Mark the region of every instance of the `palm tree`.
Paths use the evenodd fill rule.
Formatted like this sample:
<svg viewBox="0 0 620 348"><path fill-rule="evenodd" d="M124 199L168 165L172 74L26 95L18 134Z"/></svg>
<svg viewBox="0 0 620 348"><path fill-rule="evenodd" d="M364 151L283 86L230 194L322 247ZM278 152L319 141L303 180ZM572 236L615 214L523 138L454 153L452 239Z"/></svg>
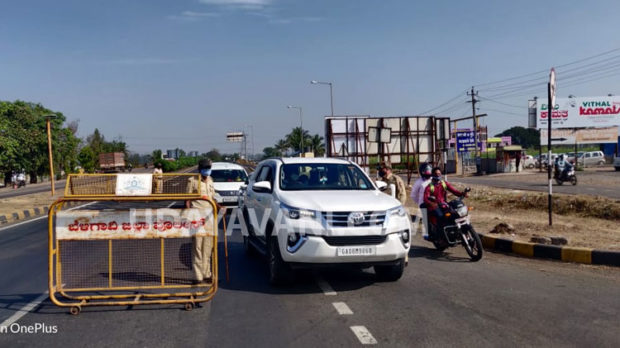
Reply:
<svg viewBox="0 0 620 348"><path fill-rule="evenodd" d="M319 157L324 155L325 153L325 145L323 142L323 137L317 134L312 137L309 140L310 145L315 156Z"/></svg>
<svg viewBox="0 0 620 348"><path fill-rule="evenodd" d="M302 130L300 127L296 127L286 136L286 140L292 149L297 152L304 152L305 148L309 145L309 139L310 137L308 131L304 130L303 133L303 148L302 145Z"/></svg>
<svg viewBox="0 0 620 348"><path fill-rule="evenodd" d="M289 148L289 144L286 140L282 139L280 139L274 146L274 147L281 157L288 149Z"/></svg>

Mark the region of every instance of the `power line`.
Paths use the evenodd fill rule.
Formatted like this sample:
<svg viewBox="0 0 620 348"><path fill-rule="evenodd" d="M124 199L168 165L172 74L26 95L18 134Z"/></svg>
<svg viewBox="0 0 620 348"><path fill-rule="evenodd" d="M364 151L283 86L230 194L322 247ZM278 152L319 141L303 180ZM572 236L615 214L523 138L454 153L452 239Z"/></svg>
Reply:
<svg viewBox="0 0 620 348"><path fill-rule="evenodd" d="M495 100L488 97L482 97L482 96L478 98L488 101L502 105L511 107L516 108L522 109L525 107L506 103Z"/></svg>
<svg viewBox="0 0 620 348"><path fill-rule="evenodd" d="M530 73L516 76L496 81L478 84L476 86L481 87L479 86L484 86L496 84L519 79L526 77L532 76L538 74L548 72L548 69L546 69ZM560 68L576 64L593 59L615 52L620 51L620 48L617 48L607 51L571 62L555 66L556 68Z"/></svg>
<svg viewBox="0 0 620 348"><path fill-rule="evenodd" d="M423 112L419 113L416 114L418 115L425 115L444 106L449 104L461 97L462 97L463 93L464 92L459 92L456 96L441 104L435 107Z"/></svg>

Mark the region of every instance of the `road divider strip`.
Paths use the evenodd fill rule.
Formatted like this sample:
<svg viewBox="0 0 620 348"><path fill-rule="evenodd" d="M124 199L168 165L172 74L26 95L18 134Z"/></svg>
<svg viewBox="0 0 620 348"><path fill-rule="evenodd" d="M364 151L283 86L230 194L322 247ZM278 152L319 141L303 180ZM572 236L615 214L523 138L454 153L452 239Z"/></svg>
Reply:
<svg viewBox="0 0 620 348"><path fill-rule="evenodd" d="M47 215L49 210L49 206L40 206L20 211L7 214L0 215L0 226L5 225L19 221L28 220L28 219L40 216ZM65 206L71 207L78 204L72 202L68 202Z"/></svg>
<svg viewBox="0 0 620 348"><path fill-rule="evenodd" d="M589 248L557 246L514 241L480 234L484 249L516 254L524 257L550 259L568 262L598 265L603 265L620 267L620 252L616 251L612 251L598 250Z"/></svg>

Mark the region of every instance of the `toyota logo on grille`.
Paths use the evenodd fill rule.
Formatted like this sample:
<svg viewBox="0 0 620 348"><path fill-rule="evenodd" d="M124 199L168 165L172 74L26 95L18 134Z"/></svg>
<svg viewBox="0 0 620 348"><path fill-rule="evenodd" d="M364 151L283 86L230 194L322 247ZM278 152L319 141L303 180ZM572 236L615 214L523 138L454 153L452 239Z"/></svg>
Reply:
<svg viewBox="0 0 620 348"><path fill-rule="evenodd" d="M349 224L355 225L359 225L363 223L364 223L365 219L364 214L360 212L353 212L349 214L348 219Z"/></svg>

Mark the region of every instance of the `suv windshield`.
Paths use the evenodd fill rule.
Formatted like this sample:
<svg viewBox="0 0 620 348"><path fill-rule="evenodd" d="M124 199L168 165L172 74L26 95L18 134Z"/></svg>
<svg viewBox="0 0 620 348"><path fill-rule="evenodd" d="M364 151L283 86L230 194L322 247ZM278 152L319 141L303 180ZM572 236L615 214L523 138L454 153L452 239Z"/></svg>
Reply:
<svg viewBox="0 0 620 348"><path fill-rule="evenodd" d="M364 173L356 166L349 164L315 163L307 163L303 164L285 164L281 166L280 173L280 188L283 190L370 190L374 188Z"/></svg>
<svg viewBox="0 0 620 348"><path fill-rule="evenodd" d="M244 182L247 177L246 173L242 170L237 169L235 170L230 170L220 169L218 170L212 170L211 176L214 182Z"/></svg>

